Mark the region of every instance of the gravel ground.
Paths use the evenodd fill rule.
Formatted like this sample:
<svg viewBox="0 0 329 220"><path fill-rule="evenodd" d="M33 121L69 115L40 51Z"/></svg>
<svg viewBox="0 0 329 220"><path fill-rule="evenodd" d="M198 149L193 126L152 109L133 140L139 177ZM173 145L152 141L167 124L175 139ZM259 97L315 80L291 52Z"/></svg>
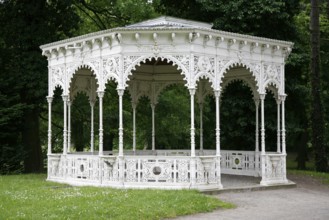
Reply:
<svg viewBox="0 0 329 220"><path fill-rule="evenodd" d="M295 175L291 175L287 178L297 183L297 188L271 190L247 192L229 192L216 195L216 197L224 201L234 203L237 207L234 209L222 210L220 209L210 213L203 213L195 215L180 217L175 219L182 220L191 220L202 219L208 220L216 219L231 220L245 219L250 220L257 219L275 220L273 219L288 220L309 220L313 219L324 220L329 220L329 187L320 183L319 181L311 177Z"/></svg>

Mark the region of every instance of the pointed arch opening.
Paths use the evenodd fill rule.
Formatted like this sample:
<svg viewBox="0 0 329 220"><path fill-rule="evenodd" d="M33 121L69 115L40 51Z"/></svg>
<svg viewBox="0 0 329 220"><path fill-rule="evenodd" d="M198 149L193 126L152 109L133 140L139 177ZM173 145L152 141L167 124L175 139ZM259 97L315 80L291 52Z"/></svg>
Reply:
<svg viewBox="0 0 329 220"><path fill-rule="evenodd" d="M76 66L72 68L72 72L68 71L68 98L67 107L68 105L67 143L68 152L75 152L92 151L96 150L95 143L95 136L98 137L94 133L96 123L95 123L98 113L95 114L95 104L97 100L97 91L100 87L99 82L97 71L95 66L91 64L82 64Z"/></svg>
<svg viewBox="0 0 329 220"><path fill-rule="evenodd" d="M255 150L255 107L252 90L242 80L233 80L226 84L222 92L221 99L221 137L222 149L227 150Z"/></svg>
<svg viewBox="0 0 329 220"><path fill-rule="evenodd" d="M216 149L216 133L215 129L216 123L216 107L214 93L213 89L213 85L210 79L206 77L199 77L196 82L196 113L195 111L196 117L196 148L200 151L199 155L204 155L203 150L207 150L207 151Z"/></svg>
<svg viewBox="0 0 329 220"><path fill-rule="evenodd" d="M137 144L136 148L152 150L159 149L177 149L188 148L189 144L188 127L188 120L183 120L186 128L175 133L175 128L180 127L174 125L183 123L180 119L184 119L184 115L181 111L181 104L185 103L184 107L188 107L188 91L184 84L187 85L188 81L186 74L186 68L180 65L178 60L173 57L167 56L163 57L141 57L134 62L135 66L130 68L131 72L128 74L127 83L133 107L133 114L137 109L137 114L136 123L133 127L137 124L146 126L143 131L136 131L133 129L132 136L137 138L133 141L133 145ZM135 140L143 137L144 140ZM148 126L143 122L148 121ZM141 97L147 97L147 99L141 99ZM156 110L161 108L161 112Z"/></svg>

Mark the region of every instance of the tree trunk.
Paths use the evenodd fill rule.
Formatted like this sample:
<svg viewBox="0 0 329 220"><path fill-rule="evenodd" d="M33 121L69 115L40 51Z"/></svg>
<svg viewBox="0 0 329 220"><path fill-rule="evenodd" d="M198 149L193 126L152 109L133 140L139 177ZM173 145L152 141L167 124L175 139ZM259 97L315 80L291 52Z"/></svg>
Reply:
<svg viewBox="0 0 329 220"><path fill-rule="evenodd" d="M306 128L301 134L299 138L299 141L297 149L298 149L297 156L296 161L297 159L297 169L301 170L305 170L306 168L306 161L308 161L307 148L308 132Z"/></svg>
<svg viewBox="0 0 329 220"><path fill-rule="evenodd" d="M35 172L39 172L43 171L43 161L40 141L39 128L39 112L37 108L32 108L34 109L29 109L25 110L23 117L24 125L23 123L22 136L22 140L24 148L26 154L24 162L24 171L28 173Z"/></svg>
<svg viewBox="0 0 329 220"><path fill-rule="evenodd" d="M326 156L326 148L324 140L324 126L325 128L323 113L323 108L321 96L321 88L320 65L320 40L319 17L319 0L311 0L311 17L310 21L311 41L311 76L312 98L311 122L312 124L312 145L314 149L315 157L315 162L316 170L323 172L327 171L328 166L328 162Z"/></svg>

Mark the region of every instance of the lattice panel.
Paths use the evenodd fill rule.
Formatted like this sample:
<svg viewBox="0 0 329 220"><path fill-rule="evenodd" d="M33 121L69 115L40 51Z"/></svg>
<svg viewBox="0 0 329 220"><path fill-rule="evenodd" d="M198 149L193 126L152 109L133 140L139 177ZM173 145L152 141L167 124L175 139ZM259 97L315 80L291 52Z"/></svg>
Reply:
<svg viewBox="0 0 329 220"><path fill-rule="evenodd" d="M236 170L254 170L255 168L255 156L253 152L252 154L249 152L222 152L222 157L221 166L225 168Z"/></svg>
<svg viewBox="0 0 329 220"><path fill-rule="evenodd" d="M172 161L170 160L162 159L164 160L158 159L144 159L141 164L142 168L142 176L141 181L144 182L172 182L172 174L171 176L172 170Z"/></svg>

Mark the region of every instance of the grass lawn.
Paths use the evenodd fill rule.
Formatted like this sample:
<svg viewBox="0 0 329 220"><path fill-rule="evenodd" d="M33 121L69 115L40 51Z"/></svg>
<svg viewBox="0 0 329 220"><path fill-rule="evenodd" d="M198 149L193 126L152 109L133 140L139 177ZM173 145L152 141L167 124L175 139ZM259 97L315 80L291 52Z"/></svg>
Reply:
<svg viewBox="0 0 329 220"><path fill-rule="evenodd" d="M288 170L288 174L290 174L299 175L310 176L314 178L318 179L324 184L329 185L329 173L318 172L314 171L304 170Z"/></svg>
<svg viewBox="0 0 329 220"><path fill-rule="evenodd" d="M287 162L286 166L287 164L287 169L296 169L297 167L297 163L296 159L297 157L297 153L292 152L288 152L287 157L287 161L285 162ZM309 159L310 160L306 161L306 168L309 170L315 170L315 168L314 159L312 155L309 155Z"/></svg>
<svg viewBox="0 0 329 220"><path fill-rule="evenodd" d="M67 185L59 184L45 181L47 175L41 174L32 174L28 175L16 175L0 176L0 219L104 219L160 219L202 212L208 212L220 208L230 208L235 207L231 204L226 203L192 190L121 190L109 188L83 187L71 187Z"/></svg>
<svg viewBox="0 0 329 220"><path fill-rule="evenodd" d="M296 159L297 155L296 153L288 153L287 158L287 166L288 174L299 175L309 176L320 180L323 183L329 185L329 173L316 172L315 169L314 159L312 155L309 155L309 159L306 163L307 170L297 170L297 163Z"/></svg>

